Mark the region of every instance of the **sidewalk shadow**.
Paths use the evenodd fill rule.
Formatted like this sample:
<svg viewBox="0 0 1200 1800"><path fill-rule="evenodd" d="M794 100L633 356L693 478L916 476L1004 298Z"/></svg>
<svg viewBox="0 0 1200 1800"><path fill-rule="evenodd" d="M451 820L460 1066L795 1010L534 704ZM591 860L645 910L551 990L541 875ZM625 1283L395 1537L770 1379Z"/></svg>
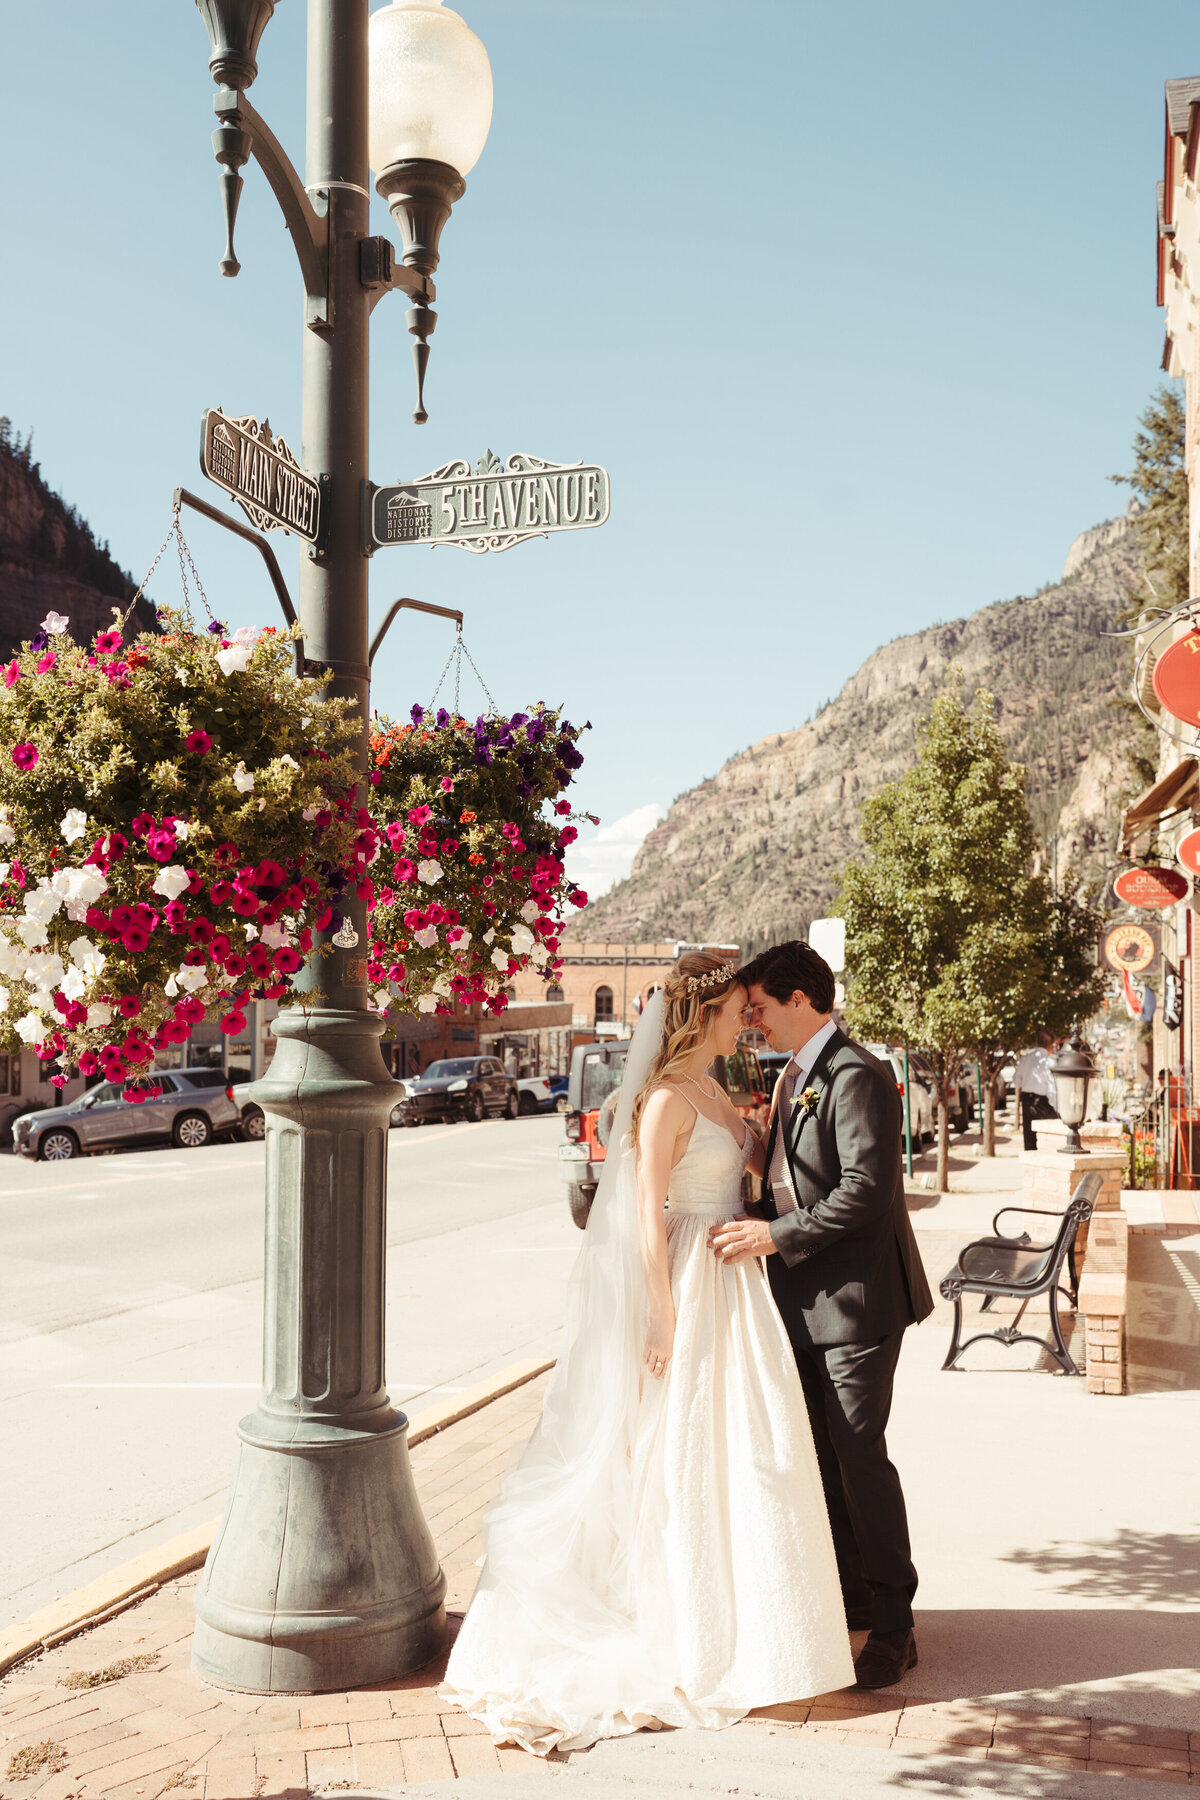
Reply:
<svg viewBox="0 0 1200 1800"><path fill-rule="evenodd" d="M1015 1550L1002 1560L1056 1578L1057 1591L1143 1605L1175 1607L1200 1603L1200 1537L1120 1528L1111 1537L1087 1542L1060 1541L1032 1549ZM1198 1640L1200 1636L1200 1621L1195 1621Z"/></svg>
<svg viewBox="0 0 1200 1800"><path fill-rule="evenodd" d="M1129 1269L1130 1280L1127 1321L1127 1361L1130 1393L1200 1390L1200 1241L1196 1237L1172 1240L1141 1233L1131 1235Z"/></svg>

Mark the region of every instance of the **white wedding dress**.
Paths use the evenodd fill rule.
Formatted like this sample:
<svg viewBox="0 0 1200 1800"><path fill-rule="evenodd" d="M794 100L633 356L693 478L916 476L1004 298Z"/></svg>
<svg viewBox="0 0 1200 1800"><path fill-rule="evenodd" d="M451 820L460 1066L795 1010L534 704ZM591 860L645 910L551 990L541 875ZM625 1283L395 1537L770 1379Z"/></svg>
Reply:
<svg viewBox="0 0 1200 1800"><path fill-rule="evenodd" d="M545 1754L651 1726L729 1726L757 1707L809 1697L853 1683L854 1671L820 1475L795 1360L759 1261L722 1266L707 1245L709 1227L738 1214L748 1147L699 1111L688 1146L670 1177L666 1232L677 1319L672 1361L662 1382L640 1366L645 1301L640 1264L630 1253L632 1155L626 1154L599 1214L595 1210L574 1285L563 1347L538 1428L488 1520L487 1554L477 1591L449 1661L443 1693L486 1725L494 1737ZM632 1096L622 1095L626 1128Z"/></svg>

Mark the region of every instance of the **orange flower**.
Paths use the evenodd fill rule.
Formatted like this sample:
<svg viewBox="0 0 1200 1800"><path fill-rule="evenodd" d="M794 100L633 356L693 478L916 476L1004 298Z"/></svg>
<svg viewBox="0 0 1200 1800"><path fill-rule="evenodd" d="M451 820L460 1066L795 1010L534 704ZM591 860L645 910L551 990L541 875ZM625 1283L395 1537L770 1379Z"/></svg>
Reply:
<svg viewBox="0 0 1200 1800"><path fill-rule="evenodd" d="M463 812L460 816L460 824L468 824L476 822L477 816L475 812L468 809Z"/></svg>
<svg viewBox="0 0 1200 1800"><path fill-rule="evenodd" d="M485 857L481 854L477 852L470 854L468 860L471 865L480 865L484 863Z"/></svg>

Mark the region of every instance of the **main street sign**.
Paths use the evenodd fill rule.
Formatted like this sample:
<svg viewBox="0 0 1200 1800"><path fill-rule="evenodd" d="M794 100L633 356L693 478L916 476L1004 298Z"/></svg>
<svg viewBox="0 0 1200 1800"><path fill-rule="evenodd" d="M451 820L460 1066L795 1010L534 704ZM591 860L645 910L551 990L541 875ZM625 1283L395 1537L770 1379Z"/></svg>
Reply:
<svg viewBox="0 0 1200 1800"><path fill-rule="evenodd" d="M201 467L206 476L233 496L250 520L261 531L282 529L316 545L319 539L321 524L321 489L317 480L301 468L285 439L272 433L267 419L261 423L252 416L228 418L218 409L208 409L203 416Z"/></svg>
<svg viewBox="0 0 1200 1800"><path fill-rule="evenodd" d="M457 460L411 482L370 489L367 543L372 547L419 543L456 546L477 553L502 551L530 538L602 525L610 515L610 485L607 471L596 465L554 463L518 452L505 465L489 451L473 470L467 460Z"/></svg>

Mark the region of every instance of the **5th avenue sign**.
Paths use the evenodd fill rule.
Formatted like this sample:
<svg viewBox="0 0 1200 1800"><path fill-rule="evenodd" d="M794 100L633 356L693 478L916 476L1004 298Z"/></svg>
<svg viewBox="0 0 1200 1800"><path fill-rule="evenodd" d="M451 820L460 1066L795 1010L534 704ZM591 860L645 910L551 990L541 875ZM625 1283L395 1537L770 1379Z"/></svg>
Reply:
<svg viewBox="0 0 1200 1800"><path fill-rule="evenodd" d="M302 468L284 438L272 434L269 423L250 416L229 418L218 409L207 409L202 418L201 468L206 476L233 496L250 520L260 531L282 529L316 545L321 532L321 490L319 482Z"/></svg>
<svg viewBox="0 0 1200 1800"><path fill-rule="evenodd" d="M413 481L369 490L368 541L370 548L406 544L453 545L475 553L502 551L530 538L602 525L610 515L610 483L607 471L596 465L553 463L521 452L511 456L506 466L489 451L473 470L467 460L459 459Z"/></svg>

